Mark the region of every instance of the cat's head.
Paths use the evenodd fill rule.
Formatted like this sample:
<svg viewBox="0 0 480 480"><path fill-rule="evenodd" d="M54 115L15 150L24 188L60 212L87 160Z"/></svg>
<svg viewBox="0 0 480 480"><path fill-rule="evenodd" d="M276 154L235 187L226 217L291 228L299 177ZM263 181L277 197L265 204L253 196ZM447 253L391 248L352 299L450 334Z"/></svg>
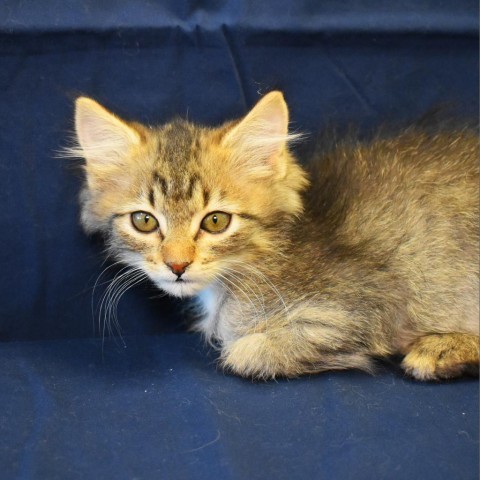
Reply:
<svg viewBox="0 0 480 480"><path fill-rule="evenodd" d="M289 222L302 211L301 192L307 185L306 175L288 151L287 143L293 136L288 134L288 110L281 92L272 92L261 99L255 107L241 120L227 123L217 128L205 128L179 120L154 128L121 120L93 100L83 97L77 99L75 122L78 147L76 153L85 159L85 182L81 197L83 226L87 232L103 232L111 253L125 263L140 268L164 291L180 297L196 294L212 282L245 264L253 266L277 249Z"/></svg>

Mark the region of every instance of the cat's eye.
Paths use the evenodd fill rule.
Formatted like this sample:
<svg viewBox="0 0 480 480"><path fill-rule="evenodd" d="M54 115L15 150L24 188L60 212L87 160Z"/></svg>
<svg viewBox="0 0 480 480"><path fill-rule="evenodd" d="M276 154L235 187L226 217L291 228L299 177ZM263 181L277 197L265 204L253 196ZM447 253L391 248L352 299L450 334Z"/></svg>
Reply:
<svg viewBox="0 0 480 480"><path fill-rule="evenodd" d="M231 219L231 215L227 213L221 212L212 212L204 217L201 223L201 229L202 229L210 233L220 233L227 229L230 223Z"/></svg>
<svg viewBox="0 0 480 480"><path fill-rule="evenodd" d="M154 216L146 212L138 211L131 214L131 220L134 227L139 231L145 233L149 233L157 230L159 225L158 222Z"/></svg>

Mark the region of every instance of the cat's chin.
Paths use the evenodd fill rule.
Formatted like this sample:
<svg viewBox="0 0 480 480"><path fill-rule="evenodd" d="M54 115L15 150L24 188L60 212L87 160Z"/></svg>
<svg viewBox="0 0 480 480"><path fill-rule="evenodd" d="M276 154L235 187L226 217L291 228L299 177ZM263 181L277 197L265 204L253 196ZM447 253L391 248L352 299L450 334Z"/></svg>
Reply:
<svg viewBox="0 0 480 480"><path fill-rule="evenodd" d="M205 286L197 282L189 281L158 281L155 282L158 287L167 293L178 298L182 298L194 296L200 292Z"/></svg>

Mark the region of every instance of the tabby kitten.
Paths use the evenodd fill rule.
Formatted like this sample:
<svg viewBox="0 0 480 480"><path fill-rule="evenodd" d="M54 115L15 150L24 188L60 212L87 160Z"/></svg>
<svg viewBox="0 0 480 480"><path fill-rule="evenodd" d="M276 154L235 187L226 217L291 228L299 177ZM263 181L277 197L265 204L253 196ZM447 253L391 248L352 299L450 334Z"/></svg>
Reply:
<svg viewBox="0 0 480 480"><path fill-rule="evenodd" d="M287 146L296 136L288 133L288 110L281 92L270 92L242 119L210 129L179 120L153 128L119 119L91 99L82 97L76 101L76 131L79 147L73 151L84 158L86 178L81 198L81 219L86 232L103 232L110 252L121 262L144 271L160 289L177 297L197 296L204 313L196 328L221 347L221 365L239 375L258 378L291 377L328 370L354 368L372 371L372 359L401 353L405 372L420 380L434 380L478 373L479 355L479 195L479 147L476 133L465 129L429 134L411 127L396 137L377 138L366 144L340 144L329 154L313 159L308 172L299 165Z"/></svg>

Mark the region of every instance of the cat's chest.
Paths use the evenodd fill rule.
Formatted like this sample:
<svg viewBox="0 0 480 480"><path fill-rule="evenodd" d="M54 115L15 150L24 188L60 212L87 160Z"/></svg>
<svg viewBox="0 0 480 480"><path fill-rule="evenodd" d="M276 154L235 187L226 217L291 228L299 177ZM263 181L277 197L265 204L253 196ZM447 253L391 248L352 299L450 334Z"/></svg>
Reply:
<svg viewBox="0 0 480 480"><path fill-rule="evenodd" d="M198 300L203 312L204 312L205 316L210 316L215 315L218 310L221 296L219 291L213 287L210 287L200 292L197 296L197 300Z"/></svg>
<svg viewBox="0 0 480 480"><path fill-rule="evenodd" d="M207 338L215 338L223 342L229 341L232 334L228 327L228 323L224 317L225 315L224 307L226 299L224 291L216 287L210 287L197 294L197 300L202 313L202 318L199 323L199 328Z"/></svg>

